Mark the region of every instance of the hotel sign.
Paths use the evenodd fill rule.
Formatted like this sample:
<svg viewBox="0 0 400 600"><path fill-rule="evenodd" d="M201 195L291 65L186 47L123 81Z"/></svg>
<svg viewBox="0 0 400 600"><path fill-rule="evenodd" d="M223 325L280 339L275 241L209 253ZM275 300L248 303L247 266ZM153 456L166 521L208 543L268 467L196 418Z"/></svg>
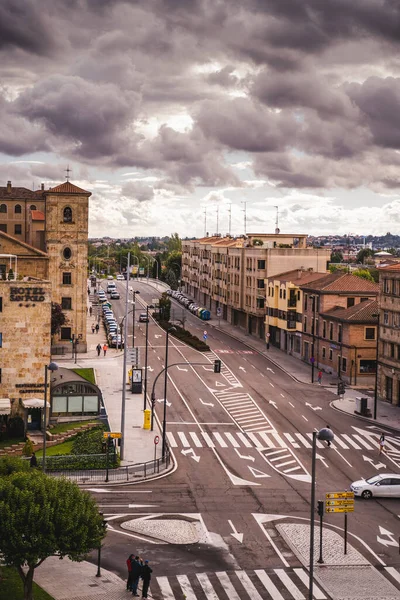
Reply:
<svg viewBox="0 0 400 600"><path fill-rule="evenodd" d="M10 301L17 302L41 302L45 301L45 289L40 287L10 287Z"/></svg>

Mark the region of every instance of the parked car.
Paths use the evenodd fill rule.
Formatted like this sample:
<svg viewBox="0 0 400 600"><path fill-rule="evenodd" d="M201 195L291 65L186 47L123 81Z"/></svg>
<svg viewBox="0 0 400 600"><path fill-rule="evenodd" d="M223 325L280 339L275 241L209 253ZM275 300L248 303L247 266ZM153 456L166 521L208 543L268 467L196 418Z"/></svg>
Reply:
<svg viewBox="0 0 400 600"><path fill-rule="evenodd" d="M125 279L123 274L118 274L116 278L118 280L123 280Z"/></svg>
<svg viewBox="0 0 400 600"><path fill-rule="evenodd" d="M111 291L110 297L115 300L116 299L120 299L120 295L118 291L116 289L115 291Z"/></svg>
<svg viewBox="0 0 400 600"><path fill-rule="evenodd" d="M109 346L112 348L114 348L118 347L123 348L124 346L124 341L121 335L110 335L109 338Z"/></svg>
<svg viewBox="0 0 400 600"><path fill-rule="evenodd" d="M115 278L111 275L108 275L107 278L107 280L112 280Z"/></svg>
<svg viewBox="0 0 400 600"><path fill-rule="evenodd" d="M355 496L361 497L368 500L374 496L379 497L393 497L400 498L400 474L383 473L372 476L371 478L358 480L351 484L350 489L354 492Z"/></svg>
<svg viewBox="0 0 400 600"><path fill-rule="evenodd" d="M148 316L146 312L142 313L140 313L139 318L139 322L143 322L145 323L149 321L149 320Z"/></svg>

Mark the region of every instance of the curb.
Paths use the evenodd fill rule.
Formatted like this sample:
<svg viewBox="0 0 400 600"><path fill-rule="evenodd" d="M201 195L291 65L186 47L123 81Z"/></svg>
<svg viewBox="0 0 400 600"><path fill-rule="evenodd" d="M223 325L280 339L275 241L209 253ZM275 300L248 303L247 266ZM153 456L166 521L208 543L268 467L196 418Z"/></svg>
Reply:
<svg viewBox="0 0 400 600"><path fill-rule="evenodd" d="M333 403L337 400L332 400L329 404L331 408L337 411L348 415L352 417L356 418L374 425L379 426L385 429L389 429L395 433L400 433L400 428L397 428L391 425L386 424L381 421L375 420L371 418L356 414L342 409Z"/></svg>

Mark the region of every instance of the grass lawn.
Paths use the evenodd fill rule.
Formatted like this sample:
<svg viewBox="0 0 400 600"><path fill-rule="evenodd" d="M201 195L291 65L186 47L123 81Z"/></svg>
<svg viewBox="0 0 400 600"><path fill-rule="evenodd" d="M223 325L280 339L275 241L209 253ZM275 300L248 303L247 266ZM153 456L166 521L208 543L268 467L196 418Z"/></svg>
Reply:
<svg viewBox="0 0 400 600"><path fill-rule="evenodd" d="M16 570L10 567L0 567L0 600L23 600L23 587L22 582ZM48 594L41 588L34 583L33 586L33 595L35 600L54 600L54 598Z"/></svg>
<svg viewBox="0 0 400 600"><path fill-rule="evenodd" d="M73 438L60 444L48 447L46 447L46 456L67 455L71 453L73 445ZM37 458L42 457L42 450L39 450L35 453Z"/></svg>
<svg viewBox="0 0 400 600"><path fill-rule="evenodd" d="M97 423L101 425L102 421L94 419L93 420L74 422L67 422L59 423L52 427L51 426L50 432L53 434L63 433L75 428L83 427L83 426L88 424L89 423Z"/></svg>
<svg viewBox="0 0 400 600"><path fill-rule="evenodd" d="M94 370L93 368L81 368L79 369L73 369L74 372L85 379L89 382L93 384L95 384Z"/></svg>

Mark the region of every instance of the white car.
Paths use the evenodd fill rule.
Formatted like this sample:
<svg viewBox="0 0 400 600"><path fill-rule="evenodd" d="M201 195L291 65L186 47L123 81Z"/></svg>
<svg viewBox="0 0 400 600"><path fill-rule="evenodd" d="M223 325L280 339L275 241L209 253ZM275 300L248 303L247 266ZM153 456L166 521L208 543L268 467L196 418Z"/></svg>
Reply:
<svg viewBox="0 0 400 600"><path fill-rule="evenodd" d="M124 276L122 274L118 274L116 278L118 280L124 280Z"/></svg>
<svg viewBox="0 0 400 600"><path fill-rule="evenodd" d="M351 491L353 491L355 495L365 499L369 499L373 497L400 497L400 474L382 473L373 476L368 479L363 479L353 482L350 487Z"/></svg>

